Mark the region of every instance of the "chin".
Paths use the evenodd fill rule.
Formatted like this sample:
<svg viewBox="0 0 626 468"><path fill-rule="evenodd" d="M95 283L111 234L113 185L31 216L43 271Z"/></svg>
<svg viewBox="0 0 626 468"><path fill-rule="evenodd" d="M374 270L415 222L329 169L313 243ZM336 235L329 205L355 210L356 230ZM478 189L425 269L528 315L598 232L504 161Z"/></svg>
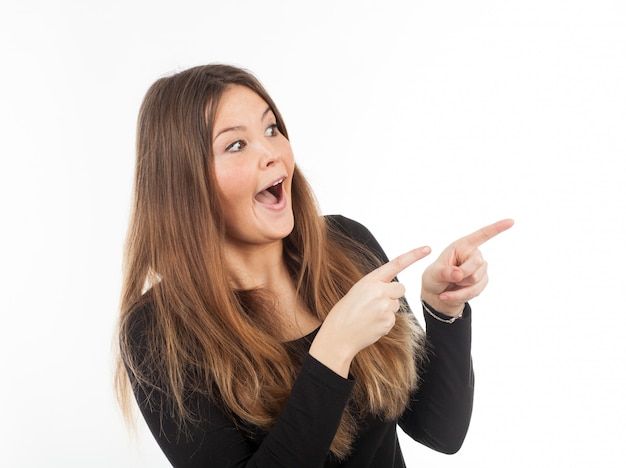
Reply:
<svg viewBox="0 0 626 468"><path fill-rule="evenodd" d="M285 223L285 225L278 230L278 236L281 240L284 239L289 236L292 232L295 226L295 222L293 216L292 216L289 222Z"/></svg>

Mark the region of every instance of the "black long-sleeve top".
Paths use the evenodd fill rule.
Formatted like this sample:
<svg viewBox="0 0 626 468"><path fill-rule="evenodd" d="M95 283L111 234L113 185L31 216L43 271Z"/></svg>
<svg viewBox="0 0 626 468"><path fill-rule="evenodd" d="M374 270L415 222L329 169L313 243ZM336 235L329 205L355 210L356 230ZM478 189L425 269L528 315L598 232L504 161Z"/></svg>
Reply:
<svg viewBox="0 0 626 468"><path fill-rule="evenodd" d="M466 435L472 411L474 379L470 352L471 344L471 310L467 304L462 318L451 323L441 322L424 312L429 351L429 363L421 371L422 383L411 397L407 408L398 421L385 421L373 415L366 418L361 425L350 456L341 461L330 455L329 448L355 383L338 375L309 355L307 351L318 330L289 344L296 351L301 351L304 358L289 398L275 425L269 432L242 430L236 422L206 397L196 395L188 402L203 422L193 426L188 434L180 434L174 419L151 399L141 387L132 382L137 402L147 424L169 461L176 467L211 467L332 468L336 467L355 468L397 468L405 466L396 432L397 424L413 439L437 451L453 453L459 449ZM384 261L388 259L379 244L365 227L344 217L334 216L328 220L351 237L369 248ZM148 304L136 312L131 328L133 339L140 340L150 312Z"/></svg>

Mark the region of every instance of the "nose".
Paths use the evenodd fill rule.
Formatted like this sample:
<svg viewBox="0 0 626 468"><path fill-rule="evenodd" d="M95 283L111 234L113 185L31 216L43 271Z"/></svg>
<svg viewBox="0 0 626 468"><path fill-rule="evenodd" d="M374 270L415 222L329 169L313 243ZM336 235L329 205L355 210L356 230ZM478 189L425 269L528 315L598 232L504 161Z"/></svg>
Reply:
<svg viewBox="0 0 626 468"><path fill-rule="evenodd" d="M262 169L272 166L281 160L280 151L270 142L265 142L261 144L260 158L259 162Z"/></svg>

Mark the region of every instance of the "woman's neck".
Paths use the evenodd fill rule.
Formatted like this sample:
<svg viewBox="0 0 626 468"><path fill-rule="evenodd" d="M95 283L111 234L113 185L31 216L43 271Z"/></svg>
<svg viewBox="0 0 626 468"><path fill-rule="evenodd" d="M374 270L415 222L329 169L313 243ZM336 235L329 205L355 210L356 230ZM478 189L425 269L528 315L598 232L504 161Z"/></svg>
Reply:
<svg viewBox="0 0 626 468"><path fill-rule="evenodd" d="M277 300L273 314L273 319L278 324L276 332L283 341L290 341L307 335L320 325L320 320L310 311L306 307L303 302L298 296L293 279L290 275L283 256L283 246L282 242L260 246L252 246L248 245L243 248L226 243L225 255L233 287L237 289L246 290L260 288L270 291Z"/></svg>
<svg viewBox="0 0 626 468"><path fill-rule="evenodd" d="M281 289L285 288L285 282L292 283L283 256L283 248L282 241L263 245L240 245L229 243L225 243L225 257L231 281L234 288L245 290L257 288L266 288L272 290L276 288Z"/></svg>

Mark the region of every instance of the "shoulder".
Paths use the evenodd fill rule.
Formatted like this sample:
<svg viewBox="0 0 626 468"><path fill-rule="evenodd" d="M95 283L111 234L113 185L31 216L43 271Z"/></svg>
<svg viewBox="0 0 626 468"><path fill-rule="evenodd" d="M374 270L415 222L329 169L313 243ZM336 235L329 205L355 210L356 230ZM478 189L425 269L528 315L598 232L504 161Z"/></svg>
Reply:
<svg viewBox="0 0 626 468"><path fill-rule="evenodd" d="M147 291L134 305L129 311L127 315L126 326L126 331L131 339L136 340L140 340L153 325L153 314L154 304L151 291Z"/></svg>
<svg viewBox="0 0 626 468"><path fill-rule="evenodd" d="M324 216L329 233L345 237L359 244L376 255L380 261L387 262L388 258L381 246L369 229L360 223L344 216L335 214L336 215L328 215Z"/></svg>
<svg viewBox="0 0 626 468"><path fill-rule="evenodd" d="M335 214L333 215L329 215L323 216L329 229L339 230L343 234L356 240L361 240L363 241L373 237L370 231L365 226L358 222L342 215Z"/></svg>
<svg viewBox="0 0 626 468"><path fill-rule="evenodd" d="M145 362L153 347L152 339L154 336L155 323L154 312L154 306L151 293L147 292L129 309L120 325L119 339L122 350L122 358L126 366L130 366L135 368Z"/></svg>

